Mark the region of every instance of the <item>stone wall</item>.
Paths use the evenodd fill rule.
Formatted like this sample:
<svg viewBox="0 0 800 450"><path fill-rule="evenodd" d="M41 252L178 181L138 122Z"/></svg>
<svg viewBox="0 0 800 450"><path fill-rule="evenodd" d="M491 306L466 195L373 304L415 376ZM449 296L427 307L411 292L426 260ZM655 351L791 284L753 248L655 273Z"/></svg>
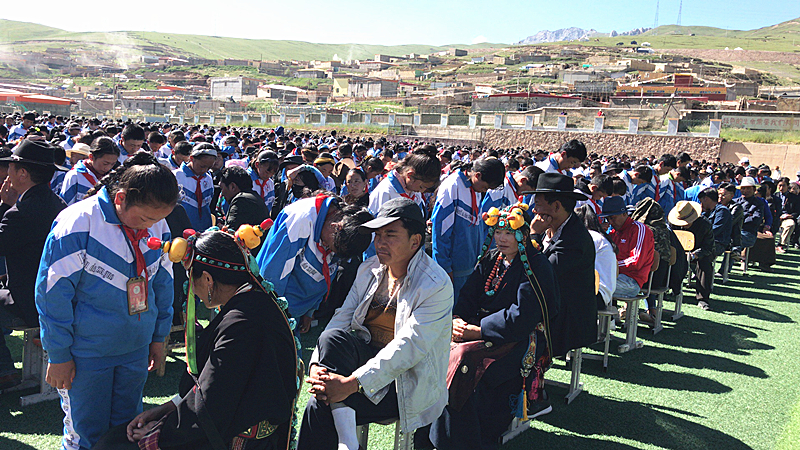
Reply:
<svg viewBox="0 0 800 450"><path fill-rule="evenodd" d="M514 148L520 146L530 149L540 149L551 151L558 149L563 143L573 139L581 140L586 146L589 153L595 152L602 155L625 154L641 157L653 155L659 156L665 153L675 154L684 151L696 159L712 160L720 156L721 139L717 138L632 134L566 132L552 131L483 129L482 134L482 141L486 147L505 148Z"/></svg>
<svg viewBox="0 0 800 450"><path fill-rule="evenodd" d="M740 142L724 142L721 147L720 156L722 162L730 162L736 164L741 158L746 157L750 160L751 164L759 165L763 163L768 165L773 169L779 167L783 175L787 176L791 179L795 179L795 174L800 168L800 145L779 144L742 143Z"/></svg>

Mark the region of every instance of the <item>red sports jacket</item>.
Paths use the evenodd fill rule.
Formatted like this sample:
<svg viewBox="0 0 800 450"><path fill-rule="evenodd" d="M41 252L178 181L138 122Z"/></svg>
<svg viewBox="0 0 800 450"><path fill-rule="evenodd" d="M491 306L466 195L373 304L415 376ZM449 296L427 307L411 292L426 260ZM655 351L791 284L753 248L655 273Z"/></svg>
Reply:
<svg viewBox="0 0 800 450"><path fill-rule="evenodd" d="M647 226L628 217L620 230L612 230L609 235L619 248L617 255L619 273L624 274L632 278L642 287L647 283L654 256L654 239L652 231Z"/></svg>

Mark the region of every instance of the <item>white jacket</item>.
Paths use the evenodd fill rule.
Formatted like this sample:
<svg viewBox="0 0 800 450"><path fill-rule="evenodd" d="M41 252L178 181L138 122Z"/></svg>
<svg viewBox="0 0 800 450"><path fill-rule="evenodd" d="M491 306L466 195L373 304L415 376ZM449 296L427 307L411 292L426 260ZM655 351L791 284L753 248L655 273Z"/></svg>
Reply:
<svg viewBox="0 0 800 450"><path fill-rule="evenodd" d="M600 233L592 230L588 230L593 240L595 248L595 268L599 275L599 290L607 307L611 304L612 295L616 288L616 267L617 262L616 255L610 242Z"/></svg>
<svg viewBox="0 0 800 450"><path fill-rule="evenodd" d="M391 383L396 380L400 428L405 434L431 423L440 416L448 400L446 381L452 329L453 287L448 274L421 249L409 262L408 273L398 291L398 301L395 322L395 337L369 361L352 373L358 378L366 396L377 405L385 396ZM377 256L373 256L360 265L355 281L342 306L334 314L326 329L347 329L368 343L371 339L370 333L363 324L373 297L386 268L379 263ZM315 348L309 365L319 362L318 352Z"/></svg>

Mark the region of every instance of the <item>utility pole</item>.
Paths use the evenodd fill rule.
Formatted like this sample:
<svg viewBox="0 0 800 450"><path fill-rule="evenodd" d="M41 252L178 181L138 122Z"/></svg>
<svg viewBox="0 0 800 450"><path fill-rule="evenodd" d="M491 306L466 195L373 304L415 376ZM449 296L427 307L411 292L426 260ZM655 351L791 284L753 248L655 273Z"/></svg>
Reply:
<svg viewBox="0 0 800 450"><path fill-rule="evenodd" d="M682 4L682 0L681 0L679 4L679 8L677 22L677 26L680 27L681 25Z"/></svg>
<svg viewBox="0 0 800 450"><path fill-rule="evenodd" d="M654 32L653 34L654 36L658 34L657 33L656 28L658 27L659 5L659 0L657 0L656 3L656 10L655 15L653 28Z"/></svg>

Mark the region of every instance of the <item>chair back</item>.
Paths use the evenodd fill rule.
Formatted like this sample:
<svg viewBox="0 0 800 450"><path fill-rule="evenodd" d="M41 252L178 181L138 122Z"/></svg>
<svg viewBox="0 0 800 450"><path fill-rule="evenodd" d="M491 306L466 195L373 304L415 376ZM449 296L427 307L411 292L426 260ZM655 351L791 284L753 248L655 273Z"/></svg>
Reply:
<svg viewBox="0 0 800 450"><path fill-rule="evenodd" d="M673 230L679 241L680 241L682 246L685 251L693 251L695 248L695 239L694 234L689 231L683 230Z"/></svg>
<svg viewBox="0 0 800 450"><path fill-rule="evenodd" d="M597 295L599 291L600 283L599 273L595 268L594 275L595 273L594 287L595 295Z"/></svg>
<svg viewBox="0 0 800 450"><path fill-rule="evenodd" d="M657 271L660 265L660 254L658 251L654 251L654 257L651 267L650 272L652 273Z"/></svg>
<svg viewBox="0 0 800 450"><path fill-rule="evenodd" d="M674 246L670 246L670 253L669 264L670 266L674 265L677 261L677 251Z"/></svg>

